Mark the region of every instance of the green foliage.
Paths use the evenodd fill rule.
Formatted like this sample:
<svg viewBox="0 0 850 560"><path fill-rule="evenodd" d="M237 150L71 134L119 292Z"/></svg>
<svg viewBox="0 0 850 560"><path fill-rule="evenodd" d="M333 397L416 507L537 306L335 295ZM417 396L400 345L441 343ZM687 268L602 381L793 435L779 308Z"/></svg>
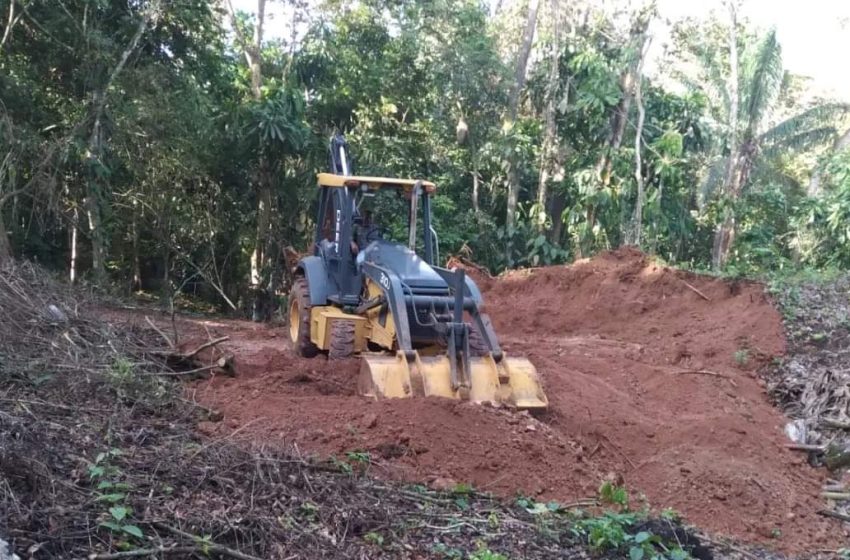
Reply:
<svg viewBox="0 0 850 560"><path fill-rule="evenodd" d="M633 531L632 527L644 518L643 515L627 512L606 512L599 516L583 519L576 522L572 529L574 535L585 540L592 550L601 551L626 551L630 560L685 560L691 557L683 550L678 542L666 542L660 537L647 530Z"/></svg>
<svg viewBox="0 0 850 560"><path fill-rule="evenodd" d="M735 362L740 366L745 366L749 363L750 353L749 349L745 348L742 348L735 351L734 356Z"/></svg>
<svg viewBox="0 0 850 560"><path fill-rule="evenodd" d="M133 510L127 503L128 494L117 490L130 490L130 485L120 482L123 472L114 462L122 454L120 449L113 448L107 451L99 453L88 469L89 478L92 483L96 483L97 494L95 499L96 503L103 503L106 509L101 515L99 526L119 535L127 535L140 539L145 538L142 530L136 525L132 523L131 517Z"/></svg>
<svg viewBox="0 0 850 560"><path fill-rule="evenodd" d="M134 48L128 42L153 3L66 2L60 11L48 0L29 0L27 18L11 28L0 56L0 259L7 240L14 253L64 270L74 253L77 279L95 276L93 242L102 239L107 276L124 290L158 293L173 303L181 294L223 309L244 311L256 290L249 281L262 206L270 215L261 282L271 293L287 281L288 269L278 257L286 247L309 250L315 210L314 172L327 169L326 140L335 128L347 134L357 172L431 178L439 185L433 215L443 257L459 253L496 272L508 268L557 264L625 243L637 200L634 163L635 103L630 103L621 142L611 147L613 117L624 98L621 77L637 54L630 33L639 13L626 18L598 6L560 31L541 25L516 120L507 123L518 32L510 14L491 15L484 4L472 0L421 2L379 0L319 3L308 14L295 5L298 40L267 35L260 49L262 76L258 96L251 87L251 70L214 2L164 2ZM748 274L793 268L850 267L850 150L827 148L849 126L847 105L826 101L806 105L806 83L785 73L776 33L757 33L740 23L739 144L746 147L747 173L739 197L722 191L731 147L728 29L724 20L678 21L661 81L643 77L642 176L645 190L640 247L671 262L704 269L710 262L714 231L728 210L735 215L737 232L729 264L731 272ZM518 177L520 211L515 224L506 227L507 177ZM256 22L248 13L237 16L239 28L250 37ZM114 381L121 386L133 378L123 364L115 364ZM545 151L548 118L554 124L556 147ZM805 192L814 170L822 180L818 194ZM107 101L96 131L96 96L102 93ZM541 175L548 186L547 200L537 201ZM610 175L602 182L599 165L610 158ZM112 75L127 48L128 63ZM543 5L540 22L552 19ZM671 78L685 87L667 88Z"/></svg>
<svg viewBox="0 0 850 560"><path fill-rule="evenodd" d="M459 548L451 547L443 543L435 543L430 550L440 558L444 558L448 560L460 560L464 558L465 554L463 550Z"/></svg>
<svg viewBox="0 0 850 560"><path fill-rule="evenodd" d="M617 485L609 481L605 481L600 485L599 493L600 501L607 504L616 505L625 508L628 506L629 498L627 490L623 487Z"/></svg>
<svg viewBox="0 0 850 560"><path fill-rule="evenodd" d="M360 465L371 465L371 456L368 452L358 451L351 451L346 453L346 458L351 462Z"/></svg>
<svg viewBox="0 0 850 560"><path fill-rule="evenodd" d="M368 532L363 537L366 542L378 546L383 546L384 542L384 538L381 534L374 532Z"/></svg>
<svg viewBox="0 0 850 560"><path fill-rule="evenodd" d="M479 548L468 556L469 560L509 560L508 557L502 554L494 552L487 548L482 545L479 545Z"/></svg>

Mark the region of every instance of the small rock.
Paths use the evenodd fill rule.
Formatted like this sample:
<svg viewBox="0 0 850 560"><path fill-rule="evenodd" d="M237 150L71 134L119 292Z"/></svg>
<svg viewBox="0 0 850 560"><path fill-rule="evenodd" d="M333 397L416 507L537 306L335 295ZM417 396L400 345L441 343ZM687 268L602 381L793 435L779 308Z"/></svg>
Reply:
<svg viewBox="0 0 850 560"><path fill-rule="evenodd" d="M197 424L197 430L201 433L208 436L212 435L217 430L217 424L213 422L204 421Z"/></svg>
<svg viewBox="0 0 850 560"><path fill-rule="evenodd" d="M445 477L438 477L432 481L431 486L434 490L441 491L448 491L453 489L457 487L457 482L451 478Z"/></svg>
<svg viewBox="0 0 850 560"><path fill-rule="evenodd" d="M0 538L0 560L20 560L20 557L15 554L12 550L10 545L4 540Z"/></svg>
<svg viewBox="0 0 850 560"><path fill-rule="evenodd" d="M366 428L371 429L376 427L378 423L378 418L377 414L373 413L367 413L363 418L364 424Z"/></svg>
<svg viewBox="0 0 850 560"><path fill-rule="evenodd" d="M625 482L622 474L612 471L604 476L604 481L609 482L616 486L623 486Z"/></svg>
<svg viewBox="0 0 850 560"><path fill-rule="evenodd" d="M533 424L528 424L527 426L526 424L525 431L528 432L535 432L537 429L535 425Z"/></svg>

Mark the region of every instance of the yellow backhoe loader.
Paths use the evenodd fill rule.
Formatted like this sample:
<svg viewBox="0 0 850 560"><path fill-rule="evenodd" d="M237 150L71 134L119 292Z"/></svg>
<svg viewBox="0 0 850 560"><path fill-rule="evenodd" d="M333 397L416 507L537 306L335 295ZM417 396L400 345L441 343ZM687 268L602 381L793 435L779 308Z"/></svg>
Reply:
<svg viewBox="0 0 850 560"><path fill-rule="evenodd" d="M541 410L548 406L535 367L525 358L507 357L500 347L488 316L480 312L483 300L475 282L462 270L439 267L439 241L431 219L431 199L437 190L433 182L361 176L353 175L344 138L338 135L331 141L330 162L334 173L319 173L318 215L312 253L298 262L289 302L288 322L291 342L297 353L310 358L326 351L331 359L358 354L363 357L358 382L359 394L374 398L433 396L504 404L522 409ZM382 210L403 225L405 242L389 240L371 217ZM388 203L368 211L366 206L381 193L393 194Z"/></svg>

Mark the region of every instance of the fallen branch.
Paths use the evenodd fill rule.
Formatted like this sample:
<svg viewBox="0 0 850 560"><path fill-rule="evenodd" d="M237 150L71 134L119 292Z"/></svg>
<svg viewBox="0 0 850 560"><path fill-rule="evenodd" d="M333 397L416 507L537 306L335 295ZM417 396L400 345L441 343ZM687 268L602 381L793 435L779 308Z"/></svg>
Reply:
<svg viewBox="0 0 850 560"><path fill-rule="evenodd" d="M846 522L850 522L850 515L845 514L831 510L820 510L816 513L822 516L827 517L838 519Z"/></svg>
<svg viewBox="0 0 850 560"><path fill-rule="evenodd" d="M221 358L214 364L193 369L184 371L170 371L146 373L145 375L164 376L183 376L195 374L219 368L223 368L227 366L227 361L225 358Z"/></svg>
<svg viewBox="0 0 850 560"><path fill-rule="evenodd" d="M148 316L145 316L145 320L151 328L155 330L164 340L168 345L172 350L175 346L171 339L158 327L154 323Z"/></svg>
<svg viewBox="0 0 850 560"><path fill-rule="evenodd" d="M680 279L686 287L695 293L703 299L707 301L711 301L712 300L701 291L686 281L680 278Z"/></svg>
<svg viewBox="0 0 850 560"><path fill-rule="evenodd" d="M261 558L221 545L214 543L192 534L159 522L153 522L153 525L161 529L198 543L203 546L205 551L238 559L239 560L262 560Z"/></svg>
<svg viewBox="0 0 850 560"><path fill-rule="evenodd" d="M161 546L153 548L139 549L130 550L112 553L96 553L88 555L88 560L117 560L125 558L130 558L144 556L152 556L162 554L189 554L200 551L200 548L196 546L178 546Z"/></svg>
<svg viewBox="0 0 850 560"><path fill-rule="evenodd" d="M230 336L224 336L219 338L215 339L201 345L197 348L191 352L182 354L182 357L187 360L192 358L204 350L208 348L213 347L223 342L230 340Z"/></svg>
<svg viewBox="0 0 850 560"><path fill-rule="evenodd" d="M14 399L0 398L0 402L27 405L43 406L60 410L76 412L84 411L83 412L99 413L110 412L110 409L99 409L65 405L43 401L28 400L22 399Z"/></svg>
<svg viewBox="0 0 850 560"><path fill-rule="evenodd" d="M706 375L710 376L719 377L732 380L731 376L726 374L709 370L683 370L681 371L676 371L675 374L693 374Z"/></svg>
<svg viewBox="0 0 850 560"><path fill-rule="evenodd" d="M820 423L824 426L837 429L850 430L850 422L840 420L831 418L822 418Z"/></svg>
<svg viewBox="0 0 850 560"><path fill-rule="evenodd" d="M819 445L809 444L805 444L789 443L784 446L791 450L799 451L814 452L822 453L825 452L825 446Z"/></svg>
<svg viewBox="0 0 850 560"><path fill-rule="evenodd" d="M825 491L821 493L821 498L828 499L838 501L845 501L850 500L850 493L842 492Z"/></svg>

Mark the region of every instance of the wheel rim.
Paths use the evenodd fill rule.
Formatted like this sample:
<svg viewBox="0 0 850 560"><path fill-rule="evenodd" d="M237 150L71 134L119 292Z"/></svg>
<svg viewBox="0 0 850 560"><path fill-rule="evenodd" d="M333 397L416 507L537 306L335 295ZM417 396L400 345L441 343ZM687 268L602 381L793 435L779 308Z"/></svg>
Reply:
<svg viewBox="0 0 850 560"><path fill-rule="evenodd" d="M294 298L290 301L289 312L289 324L290 336L293 343L297 343L299 338L300 316L298 303Z"/></svg>

